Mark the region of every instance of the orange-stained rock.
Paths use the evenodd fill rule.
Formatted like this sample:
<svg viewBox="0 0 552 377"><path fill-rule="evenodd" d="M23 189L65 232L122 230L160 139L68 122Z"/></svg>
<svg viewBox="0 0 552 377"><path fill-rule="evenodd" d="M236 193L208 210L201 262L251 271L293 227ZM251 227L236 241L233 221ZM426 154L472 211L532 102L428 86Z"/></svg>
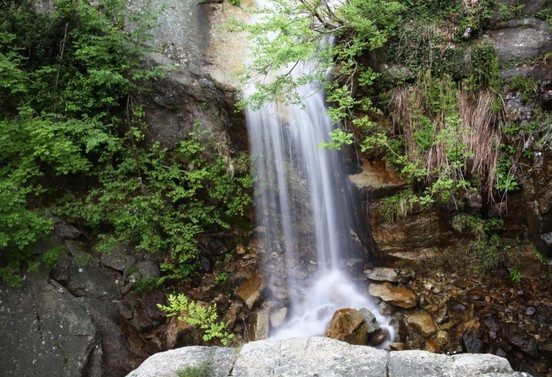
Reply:
<svg viewBox="0 0 552 377"><path fill-rule="evenodd" d="M265 285L263 278L261 274L255 274L246 281L239 287L237 291L237 295L243 299L249 309L253 309L253 308L259 301L262 295Z"/></svg>
<svg viewBox="0 0 552 377"><path fill-rule="evenodd" d="M407 323L416 326L421 332L424 337L427 337L436 333L437 329L434 323L432 316L428 313L414 313L409 315L407 319Z"/></svg>
<svg viewBox="0 0 552 377"><path fill-rule="evenodd" d="M424 349L426 351L434 353L440 353L441 351L441 349L439 343L436 339L430 339L425 342Z"/></svg>
<svg viewBox="0 0 552 377"><path fill-rule="evenodd" d="M365 318L356 309L344 308L345 309L340 309L335 312L324 333L324 336L327 337L339 340L355 345L367 345L368 341L368 327Z"/></svg>
<svg viewBox="0 0 552 377"><path fill-rule="evenodd" d="M397 306L403 308L412 308L416 306L416 295L410 290L406 288L399 286L395 286L387 282L381 284L371 284L368 291L370 295L380 298L384 301L394 306Z"/></svg>

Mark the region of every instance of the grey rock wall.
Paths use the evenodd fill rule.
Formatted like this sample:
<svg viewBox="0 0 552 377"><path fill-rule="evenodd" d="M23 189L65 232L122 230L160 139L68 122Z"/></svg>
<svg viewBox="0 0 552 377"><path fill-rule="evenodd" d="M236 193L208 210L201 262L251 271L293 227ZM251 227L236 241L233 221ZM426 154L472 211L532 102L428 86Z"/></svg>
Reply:
<svg viewBox="0 0 552 377"><path fill-rule="evenodd" d="M365 346L354 346L330 338L313 337L281 340L269 340L247 343L242 348L198 347L187 347L156 354L147 359L139 368L127 375L127 377L165 377L174 376L177 371L183 371L191 367L212 364L214 376L258 377L271 376L302 376L335 377L339 376L388 377L450 377L483 376L490 377L529 376L512 370L507 360L494 355L482 354L462 354L451 356L420 351L400 351L390 352Z"/></svg>

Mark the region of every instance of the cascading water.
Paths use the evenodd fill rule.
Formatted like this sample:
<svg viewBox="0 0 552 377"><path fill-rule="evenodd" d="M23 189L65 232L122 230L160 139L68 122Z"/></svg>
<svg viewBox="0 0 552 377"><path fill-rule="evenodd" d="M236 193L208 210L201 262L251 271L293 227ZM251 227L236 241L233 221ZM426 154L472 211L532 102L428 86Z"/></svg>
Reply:
<svg viewBox="0 0 552 377"><path fill-rule="evenodd" d="M385 319L377 316L378 309L367 296L360 293L350 279L343 271L342 261L350 254L353 248L351 212L342 157L338 151L319 148L319 144L327 141L332 125L326 113L323 91L315 83L298 88L300 98L304 99L301 106L291 105L268 104L260 109L246 111L256 180L256 201L257 219L264 252L265 268L269 287L276 298L290 306L290 314L287 321L270 336L278 338L321 335L334 312L341 308L367 308L375 314L380 324L392 334L393 329L385 324ZM305 63L302 67L295 67L296 74L301 75L300 69L309 69Z"/></svg>

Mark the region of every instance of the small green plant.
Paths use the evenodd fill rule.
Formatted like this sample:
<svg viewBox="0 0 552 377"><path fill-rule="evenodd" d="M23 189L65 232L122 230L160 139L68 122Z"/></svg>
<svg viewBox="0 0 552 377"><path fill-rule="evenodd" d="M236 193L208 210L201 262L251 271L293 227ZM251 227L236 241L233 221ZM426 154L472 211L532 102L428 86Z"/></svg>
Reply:
<svg viewBox="0 0 552 377"><path fill-rule="evenodd" d="M177 317L178 320L200 328L203 332L203 340L207 342L213 339L219 339L223 345L227 345L229 341L233 338L233 334L228 333L225 329L226 325L225 322L217 321L218 317L216 305L207 306L203 306L194 301L190 300L183 294L175 295L170 294L167 298L169 306L158 304L157 307L166 313L167 317Z"/></svg>
<svg viewBox="0 0 552 377"><path fill-rule="evenodd" d="M222 272L218 274L217 273L216 279L219 283L223 283L226 282L229 276L228 272L224 271L226 272Z"/></svg>
<svg viewBox="0 0 552 377"><path fill-rule="evenodd" d="M241 5L241 1L239 0L229 0L230 4L234 6L239 7Z"/></svg>
<svg viewBox="0 0 552 377"><path fill-rule="evenodd" d="M510 82L510 86L515 90L521 92L521 98L523 102L530 101L531 97L535 96L538 91L539 87L539 82L534 78L526 76L517 75L511 78Z"/></svg>
<svg viewBox="0 0 552 377"><path fill-rule="evenodd" d="M543 265L547 265L548 263L547 259L541 251L534 245L532 245L532 249L539 263Z"/></svg>
<svg viewBox="0 0 552 377"><path fill-rule="evenodd" d="M518 284L521 282L523 276L521 272L516 268L511 268L509 272L510 279L511 279L513 283Z"/></svg>
<svg viewBox="0 0 552 377"><path fill-rule="evenodd" d="M455 216L452 222L452 226L455 231L461 233L468 234L471 239L468 244L467 249L477 262L474 266L475 272L482 274L488 274L499 269L506 269L513 281L518 278L521 279L521 275L518 270L520 253L518 245L513 245L509 243L498 233L503 224L502 220L498 218L483 219L480 217L462 213Z"/></svg>
<svg viewBox="0 0 552 377"><path fill-rule="evenodd" d="M418 200L416 195L411 190L407 189L396 194L392 196L384 198L381 200L379 209L387 223L391 223L396 221L409 215L413 210Z"/></svg>
<svg viewBox="0 0 552 377"><path fill-rule="evenodd" d="M181 370L177 371L177 377L211 377L215 375L215 368L213 362L206 361L196 365L192 366L188 366Z"/></svg>

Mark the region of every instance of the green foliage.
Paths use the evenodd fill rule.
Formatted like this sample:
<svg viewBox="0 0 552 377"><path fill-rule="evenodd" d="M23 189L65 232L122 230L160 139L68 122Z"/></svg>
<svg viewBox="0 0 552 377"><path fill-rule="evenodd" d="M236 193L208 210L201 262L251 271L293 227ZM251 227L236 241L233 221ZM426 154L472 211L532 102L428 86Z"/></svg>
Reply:
<svg viewBox="0 0 552 377"><path fill-rule="evenodd" d="M541 251L534 245L532 245L532 249L535 255L535 256L541 265L547 265L548 263L547 259Z"/></svg>
<svg viewBox="0 0 552 377"><path fill-rule="evenodd" d="M97 229L109 223L114 231L104 237L100 249L109 250L111 245L123 242L135 245L137 249L165 257L161 267L169 278L186 279L195 271L198 261L197 236L202 233L216 231L229 228L232 219L243 215L245 209L250 202L248 191L252 184L251 177L233 177L228 173L226 163L219 157L212 161L206 158L199 133L192 133L171 153L155 144L151 150L135 149L123 154L118 164L109 166L99 174L100 186L90 192L84 203L71 203L71 208L79 210L74 215L85 219L88 224Z"/></svg>
<svg viewBox="0 0 552 377"><path fill-rule="evenodd" d="M176 295L169 295L167 298L169 306L158 304L158 308L165 312L168 317L177 317L178 321L183 321L191 325L199 327L204 333L203 340L207 342L213 339L218 339L223 345L227 345L229 341L233 338L233 334L228 333L225 329L226 325L224 322L217 321L218 317L216 305L209 306L205 307L191 300L182 294Z"/></svg>
<svg viewBox="0 0 552 377"><path fill-rule="evenodd" d="M215 375L215 370L214 366L212 362L204 362L194 366L189 366L181 370L177 371L178 377L211 377Z"/></svg>
<svg viewBox="0 0 552 377"><path fill-rule="evenodd" d="M468 244L468 249L473 255L477 263L473 266L477 272L484 274L488 274L499 271L500 268L507 270L510 277L514 283L518 283L522 276L517 267L519 264L519 251L517 247L509 244L500 236L498 232L503 224L503 220L496 218L482 219L481 217L460 213L453 218L452 226L455 231L466 234L471 239Z"/></svg>
<svg viewBox="0 0 552 377"><path fill-rule="evenodd" d="M287 0L278 0L271 3L270 9L259 9L259 20L253 25L233 23L232 29L248 31L253 43L251 54L256 59L245 69L244 80L255 85L255 93L243 102L243 106L260 107L264 102L273 101L288 103L296 103L301 101L295 91L296 87L308 83L325 80L328 67L333 64L334 59L340 60L340 64L335 73L341 77L350 77L358 66L357 58L363 53L380 47L384 44L389 34L401 23L397 13L402 9L400 3L393 1L359 0L349 0L334 11L323 2L311 1L298 2ZM309 69L300 77L293 72L300 62L309 62ZM333 34L339 42L333 45L321 43L321 36ZM342 96L351 96L351 82L339 86L343 91ZM340 102L350 102L352 99L344 99Z"/></svg>
<svg viewBox="0 0 552 377"><path fill-rule="evenodd" d="M219 273L216 275L216 279L219 283L223 283L227 281L229 276L228 272L224 271L224 272Z"/></svg>
<svg viewBox="0 0 552 377"><path fill-rule="evenodd" d="M411 214L419 200L412 190L407 189L396 194L382 199L379 204L379 210L383 217L387 223L392 223Z"/></svg>
<svg viewBox="0 0 552 377"><path fill-rule="evenodd" d="M518 284L521 282L523 276L521 272L516 268L511 268L509 272L509 274L510 278L513 283Z"/></svg>
<svg viewBox="0 0 552 377"><path fill-rule="evenodd" d="M337 150L341 149L345 145L349 145L353 144L353 135L349 133L345 132L341 128L337 128L330 132L329 137L330 135L330 141L321 143L317 146L320 148L333 149Z"/></svg>
<svg viewBox="0 0 552 377"><path fill-rule="evenodd" d="M529 76L516 75L510 79L509 84L513 90L517 90L517 91L521 92L522 98L521 96L522 101L526 102L530 100L531 98L535 96L538 91L539 87L539 81Z"/></svg>
<svg viewBox="0 0 552 377"><path fill-rule="evenodd" d="M135 104L134 95L143 90L148 79L162 75L163 66L148 70L143 67L144 53L151 49L145 45L150 38L149 30L156 21L147 4L138 12L131 12L123 0L100 0L92 3L84 0L58 0L52 13L42 14L22 5L1 3L0 30L0 171L0 267L3 280L11 280L10 276L21 268L35 269L55 262L56 252L48 252L36 258L31 253L32 245L48 234L53 228L52 214L88 227L100 240L98 250L107 250L116 242L127 242L140 251L151 252L161 259L165 274L162 279L184 279L192 274L197 261L196 235L226 229L234 218L240 217L250 201L247 191L252 183L243 170L231 174L223 158L206 158L208 154L218 155L217 150L207 142L210 136L193 133L173 151L163 150L157 144L149 148L144 141L144 110Z"/></svg>

